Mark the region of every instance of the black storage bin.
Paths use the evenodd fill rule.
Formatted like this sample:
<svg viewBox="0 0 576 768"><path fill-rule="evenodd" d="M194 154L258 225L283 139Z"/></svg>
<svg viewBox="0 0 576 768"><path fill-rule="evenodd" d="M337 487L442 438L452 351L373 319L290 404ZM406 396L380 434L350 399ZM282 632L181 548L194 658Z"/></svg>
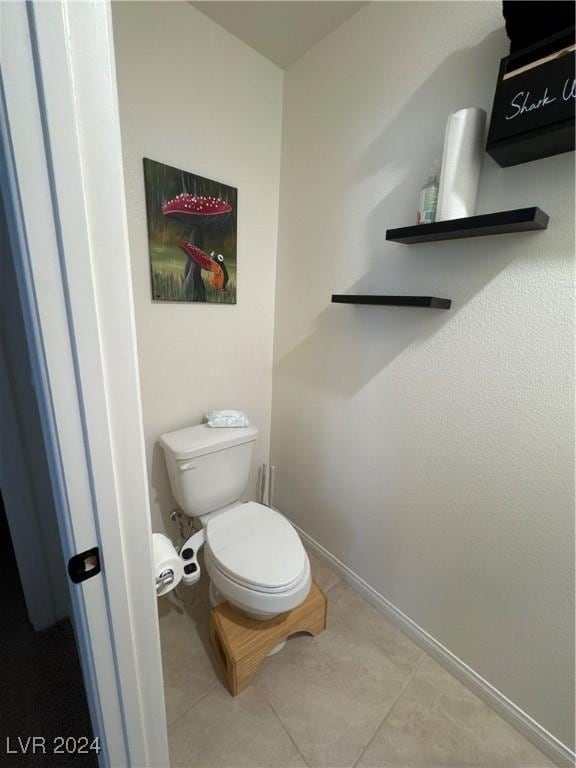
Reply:
<svg viewBox="0 0 576 768"><path fill-rule="evenodd" d="M573 150L575 146L575 109L576 97L574 31L574 26L536 45L516 52L501 60L487 142L486 150L500 166L509 166Z"/></svg>

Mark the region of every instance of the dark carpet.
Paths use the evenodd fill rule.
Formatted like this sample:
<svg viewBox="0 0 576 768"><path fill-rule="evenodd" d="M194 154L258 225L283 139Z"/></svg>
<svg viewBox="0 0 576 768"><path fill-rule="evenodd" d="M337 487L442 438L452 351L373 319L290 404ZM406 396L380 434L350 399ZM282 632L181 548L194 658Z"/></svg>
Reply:
<svg viewBox="0 0 576 768"><path fill-rule="evenodd" d="M78 745L83 746L84 737L91 743L93 738L80 665L71 622L66 619L41 632L35 632L29 622L4 509L0 499L0 766L33 768L79 766L98 766L98 761L94 753L77 754ZM36 736L44 739L45 754L40 740L33 742L27 738ZM61 737L73 737L60 744ZM74 750L75 754L67 754L65 749ZM65 754L54 754L62 749Z"/></svg>

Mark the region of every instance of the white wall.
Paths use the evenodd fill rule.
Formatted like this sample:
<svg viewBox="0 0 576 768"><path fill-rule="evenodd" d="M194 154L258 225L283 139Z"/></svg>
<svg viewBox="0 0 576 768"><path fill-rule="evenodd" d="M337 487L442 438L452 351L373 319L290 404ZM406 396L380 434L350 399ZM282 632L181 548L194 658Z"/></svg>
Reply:
<svg viewBox="0 0 576 768"><path fill-rule="evenodd" d="M551 215L549 231L410 247L385 243L385 229L414 222L419 190L435 157L440 157L446 116L457 108L476 105L490 111L499 60L507 52L499 2L373 3L316 46L286 72L276 310L272 458L277 468L277 505L310 535L562 741L573 744L573 410L572 405L573 315L573 155L566 154L502 170L486 156L478 207L479 213L538 204ZM453 299L452 311L331 306L331 292L432 294Z"/></svg>
<svg viewBox="0 0 576 768"><path fill-rule="evenodd" d="M163 432L200 422L210 408L241 408L260 429L255 466L268 459L270 422L275 266L276 257L283 72L188 4L181 2L114 2L113 15L134 292L146 443L151 486L153 530L163 530L168 512L175 506L157 439ZM152 304L151 294L142 160L143 156L238 187L238 305Z"/></svg>

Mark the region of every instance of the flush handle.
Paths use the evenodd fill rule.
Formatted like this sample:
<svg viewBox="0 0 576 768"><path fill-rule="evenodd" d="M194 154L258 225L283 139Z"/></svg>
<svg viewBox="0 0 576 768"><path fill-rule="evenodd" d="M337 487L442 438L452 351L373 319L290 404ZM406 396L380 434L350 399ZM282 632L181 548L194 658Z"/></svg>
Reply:
<svg viewBox="0 0 576 768"><path fill-rule="evenodd" d="M189 461L191 462L185 462L178 465L181 472L187 471L188 470L195 469L197 465L194 461Z"/></svg>

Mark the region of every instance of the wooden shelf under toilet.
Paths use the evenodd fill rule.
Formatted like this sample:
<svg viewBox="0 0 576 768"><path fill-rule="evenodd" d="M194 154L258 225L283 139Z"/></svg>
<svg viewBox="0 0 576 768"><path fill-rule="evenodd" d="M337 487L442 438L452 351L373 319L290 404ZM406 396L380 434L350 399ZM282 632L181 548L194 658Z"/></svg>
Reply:
<svg viewBox="0 0 576 768"><path fill-rule="evenodd" d="M216 656L225 676L231 695L236 696L251 683L261 663L275 646L295 633L302 632L315 636L326 628L327 600L321 589L313 582L308 596L302 604L292 610L267 621L257 621L242 615L225 602L212 609L211 614L210 640Z"/></svg>

